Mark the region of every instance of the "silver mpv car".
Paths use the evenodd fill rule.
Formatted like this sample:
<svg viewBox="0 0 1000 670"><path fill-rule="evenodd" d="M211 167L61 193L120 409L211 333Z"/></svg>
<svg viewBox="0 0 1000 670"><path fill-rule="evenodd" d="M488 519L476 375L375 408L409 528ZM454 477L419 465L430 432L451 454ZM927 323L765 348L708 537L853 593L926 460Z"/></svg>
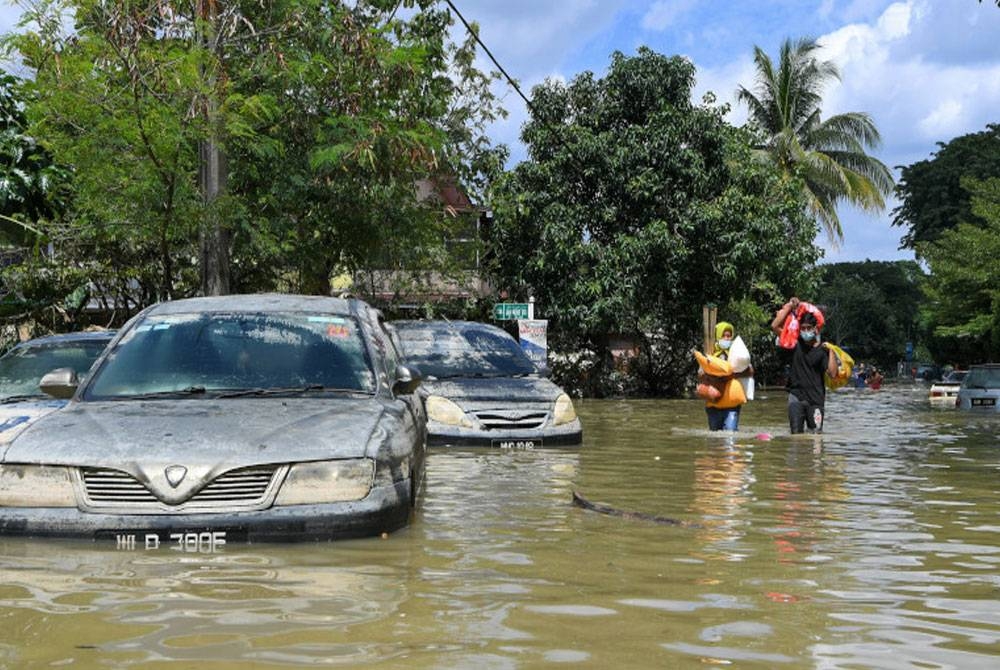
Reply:
<svg viewBox="0 0 1000 670"><path fill-rule="evenodd" d="M187 299L159 304L142 311L123 328L79 387L75 372L67 368L48 373L41 384L49 394L73 397L66 407L37 421L0 452L0 535L87 537L128 551L168 547L186 550L213 550L233 542L319 540L390 532L407 524L423 474L425 418L413 395L418 382L399 362L377 312L362 301L272 294Z"/></svg>
<svg viewBox="0 0 1000 670"><path fill-rule="evenodd" d="M420 370L424 378L417 394L423 399L428 419L428 445L483 446L518 449L581 444L583 428L570 398L558 385L540 375L519 345L508 333L492 325L466 321L395 321L390 324L405 361Z"/></svg>
<svg viewBox="0 0 1000 670"><path fill-rule="evenodd" d="M982 364L971 366L960 387L956 399L956 408L976 412L995 413L1000 411L1000 364Z"/></svg>

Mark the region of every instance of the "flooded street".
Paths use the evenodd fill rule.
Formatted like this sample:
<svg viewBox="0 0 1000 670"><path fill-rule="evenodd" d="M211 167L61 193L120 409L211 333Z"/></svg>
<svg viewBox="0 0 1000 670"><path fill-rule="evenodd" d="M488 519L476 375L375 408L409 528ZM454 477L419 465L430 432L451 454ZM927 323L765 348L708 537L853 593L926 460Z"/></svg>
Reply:
<svg viewBox="0 0 1000 670"><path fill-rule="evenodd" d="M521 452L435 449L429 455L425 496L410 527L387 538L325 544L230 546L216 554L129 550L85 542L0 540L0 667L104 666L197 667L363 666L381 668L525 668L558 665L592 667L995 668L1000 655L1000 416L978 417L928 407L926 386L891 386L881 391L841 391L830 397L825 435L790 437L785 420L785 394L775 391L744 407L739 434L709 434L700 401L586 401L578 404L586 438L582 448ZM594 513L571 505L574 489L594 502L680 521L673 525Z"/></svg>

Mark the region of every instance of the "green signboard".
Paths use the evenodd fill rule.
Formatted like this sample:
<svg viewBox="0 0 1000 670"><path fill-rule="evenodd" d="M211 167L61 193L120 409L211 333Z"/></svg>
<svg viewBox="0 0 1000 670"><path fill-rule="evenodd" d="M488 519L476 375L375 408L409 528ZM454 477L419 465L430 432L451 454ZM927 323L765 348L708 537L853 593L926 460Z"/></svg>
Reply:
<svg viewBox="0 0 1000 670"><path fill-rule="evenodd" d="M529 307L528 303L499 303L494 305L493 310L493 317L497 320L529 319Z"/></svg>

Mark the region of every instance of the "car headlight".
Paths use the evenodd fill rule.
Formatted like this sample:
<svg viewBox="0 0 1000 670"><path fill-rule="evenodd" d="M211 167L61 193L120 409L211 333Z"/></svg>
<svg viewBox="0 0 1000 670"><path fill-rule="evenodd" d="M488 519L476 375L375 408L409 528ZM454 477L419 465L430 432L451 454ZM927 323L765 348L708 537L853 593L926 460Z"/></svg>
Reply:
<svg viewBox="0 0 1000 670"><path fill-rule="evenodd" d="M26 508L43 507L77 507L69 468L64 467L29 465L0 465L0 507L22 507Z"/></svg>
<svg viewBox="0 0 1000 670"><path fill-rule="evenodd" d="M362 458L294 464L290 469L275 500L275 505L292 505L319 504L360 500L368 495L373 485L374 463L372 459Z"/></svg>
<svg viewBox="0 0 1000 670"><path fill-rule="evenodd" d="M571 400L568 395L564 393L557 398L555 403L553 415L553 421L554 425L559 425L572 422L576 420L577 416Z"/></svg>
<svg viewBox="0 0 1000 670"><path fill-rule="evenodd" d="M464 412L456 403L444 397L432 395L427 398L425 405L429 419L443 424L471 428L473 425Z"/></svg>

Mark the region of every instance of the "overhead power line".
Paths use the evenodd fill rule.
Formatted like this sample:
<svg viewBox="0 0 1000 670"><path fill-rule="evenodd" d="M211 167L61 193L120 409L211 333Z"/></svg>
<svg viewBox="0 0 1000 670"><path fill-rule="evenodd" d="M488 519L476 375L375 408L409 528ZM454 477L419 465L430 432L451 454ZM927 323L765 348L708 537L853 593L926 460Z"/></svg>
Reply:
<svg viewBox="0 0 1000 670"><path fill-rule="evenodd" d="M507 72L482 40L479 35L478 31L473 29L470 24L456 7L452 0L445 0L446 3L463 24L476 41L500 72L526 104L529 110L534 113L532 102L528 98L522 91L517 83Z"/></svg>

